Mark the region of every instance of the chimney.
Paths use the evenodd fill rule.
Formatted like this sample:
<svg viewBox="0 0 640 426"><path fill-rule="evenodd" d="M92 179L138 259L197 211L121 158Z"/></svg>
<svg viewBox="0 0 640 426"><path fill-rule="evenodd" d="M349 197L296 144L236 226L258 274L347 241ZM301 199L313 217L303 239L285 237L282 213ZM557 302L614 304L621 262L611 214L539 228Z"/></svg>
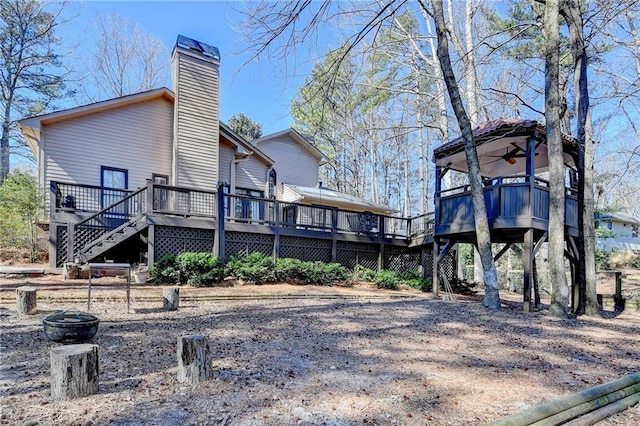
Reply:
<svg viewBox="0 0 640 426"><path fill-rule="evenodd" d="M216 47L179 35L172 54L173 74L173 90L175 94L173 126L173 163L172 184L182 186L191 186L204 190L215 190L218 182L219 107L219 74L220 54Z"/></svg>

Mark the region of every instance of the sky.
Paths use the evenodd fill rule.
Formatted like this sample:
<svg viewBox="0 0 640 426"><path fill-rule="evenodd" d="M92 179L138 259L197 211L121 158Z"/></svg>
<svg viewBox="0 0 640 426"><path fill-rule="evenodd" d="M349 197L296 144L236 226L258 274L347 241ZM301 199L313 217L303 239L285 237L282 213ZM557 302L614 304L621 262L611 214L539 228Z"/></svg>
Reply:
<svg viewBox="0 0 640 426"><path fill-rule="evenodd" d="M58 33L69 44L90 49L96 37L93 25L96 15L119 14L133 22L137 22L145 32L161 40L167 49L167 62L170 62L170 54L178 34L218 47L221 54L220 77L220 119L225 122L233 115L241 112L263 125L263 135L290 128L293 122L290 114L290 104L304 80L304 74L310 71L312 64L306 64L306 69L298 69L298 76L283 75L278 64L273 64L265 57L256 62L243 66L250 54L243 51L242 35L236 30L243 16L233 9L243 5L239 2L215 1L87 1L72 3L69 13L77 14L70 25ZM171 89L171 80L164 84Z"/></svg>

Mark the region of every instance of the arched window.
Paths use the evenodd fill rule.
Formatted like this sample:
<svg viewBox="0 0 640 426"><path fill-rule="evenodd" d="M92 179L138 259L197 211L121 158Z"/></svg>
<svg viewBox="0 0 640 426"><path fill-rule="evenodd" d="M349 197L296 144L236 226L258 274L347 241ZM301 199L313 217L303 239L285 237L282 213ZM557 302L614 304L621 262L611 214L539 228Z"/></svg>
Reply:
<svg viewBox="0 0 640 426"><path fill-rule="evenodd" d="M277 175L275 169L271 169L269 173L268 190L268 197L272 199L275 199L277 194L276 183L277 185Z"/></svg>

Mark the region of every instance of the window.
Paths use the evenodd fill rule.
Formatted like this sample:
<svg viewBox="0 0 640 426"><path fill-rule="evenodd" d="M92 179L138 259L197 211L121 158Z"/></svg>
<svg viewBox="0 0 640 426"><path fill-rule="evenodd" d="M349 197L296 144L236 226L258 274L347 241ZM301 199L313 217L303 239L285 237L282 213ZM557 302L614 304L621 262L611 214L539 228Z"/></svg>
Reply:
<svg viewBox="0 0 640 426"><path fill-rule="evenodd" d="M101 179L102 195L101 200L102 208L105 208L114 204L125 198L128 192L126 190L128 187L128 170L124 169L114 168L105 166L101 166Z"/></svg>
<svg viewBox="0 0 640 426"><path fill-rule="evenodd" d="M269 198L274 199L277 197L277 175L275 170L271 169L269 173L269 179L268 186Z"/></svg>

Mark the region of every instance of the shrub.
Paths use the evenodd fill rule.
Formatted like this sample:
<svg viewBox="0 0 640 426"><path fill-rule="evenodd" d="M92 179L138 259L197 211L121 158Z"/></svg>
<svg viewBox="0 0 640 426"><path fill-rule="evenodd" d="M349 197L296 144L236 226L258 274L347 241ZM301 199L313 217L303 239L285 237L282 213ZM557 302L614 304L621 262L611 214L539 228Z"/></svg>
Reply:
<svg viewBox="0 0 640 426"><path fill-rule="evenodd" d="M298 259L292 258L278 258L275 263L275 270L277 279L281 281L291 281L298 282L302 280L304 275L304 269L303 262Z"/></svg>
<svg viewBox="0 0 640 426"><path fill-rule="evenodd" d="M162 257L154 266L150 271L150 275L154 280L156 284L176 284L180 285L187 284L197 286L208 286L220 281L222 270L218 259L210 253L204 253L187 252L176 255L170 254Z"/></svg>
<svg viewBox="0 0 640 426"><path fill-rule="evenodd" d="M404 284L420 290L424 292L428 292L432 290L432 282L431 278L424 278L417 272L409 272L400 274L400 283Z"/></svg>
<svg viewBox="0 0 640 426"><path fill-rule="evenodd" d="M596 270L600 271L601 270L609 270L611 269L611 265L609 255L609 253L603 250L600 250L596 248L595 253Z"/></svg>
<svg viewBox="0 0 640 426"><path fill-rule="evenodd" d="M376 271L370 269L358 264L351 273L349 277L349 281L354 282L359 282L363 281L372 282L374 281L376 275Z"/></svg>
<svg viewBox="0 0 640 426"><path fill-rule="evenodd" d="M232 275L237 279L245 281L254 284L259 284L277 281L275 263L271 257L258 252L248 254L241 254L232 257L227 264L227 268L228 274Z"/></svg>
<svg viewBox="0 0 640 426"><path fill-rule="evenodd" d="M150 276L156 284L171 284L180 282L180 273L176 265L176 256L172 254L166 254L159 261L154 264L150 271Z"/></svg>
<svg viewBox="0 0 640 426"><path fill-rule="evenodd" d="M393 271L387 270L379 270L374 278L374 282L378 288L382 288L386 289L397 290L399 282L399 277L397 273Z"/></svg>
<svg viewBox="0 0 640 426"><path fill-rule="evenodd" d="M178 255L175 259L176 266L179 272L179 280L180 284L188 284L196 286L208 286L220 281L222 272L218 258L211 253L201 252L186 252Z"/></svg>
<svg viewBox="0 0 640 426"><path fill-rule="evenodd" d="M291 258L281 258L276 260L275 265L277 279L283 281L291 281L299 283L331 285L334 281L343 280L346 276L346 269L341 265L336 263L312 262L306 262Z"/></svg>
<svg viewBox="0 0 640 426"><path fill-rule="evenodd" d="M317 284L332 285L334 281L343 280L346 276L346 270L342 265L335 263L313 262L302 262L303 270L303 274L302 281L311 284Z"/></svg>

